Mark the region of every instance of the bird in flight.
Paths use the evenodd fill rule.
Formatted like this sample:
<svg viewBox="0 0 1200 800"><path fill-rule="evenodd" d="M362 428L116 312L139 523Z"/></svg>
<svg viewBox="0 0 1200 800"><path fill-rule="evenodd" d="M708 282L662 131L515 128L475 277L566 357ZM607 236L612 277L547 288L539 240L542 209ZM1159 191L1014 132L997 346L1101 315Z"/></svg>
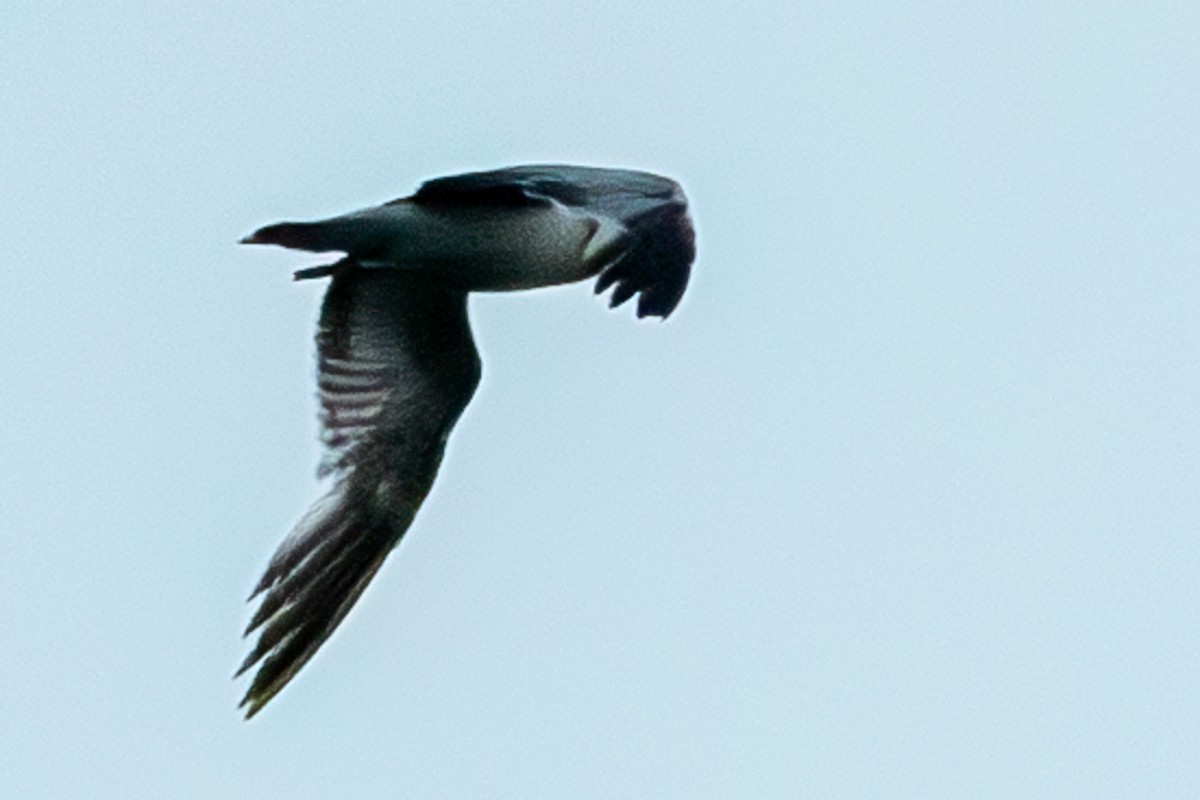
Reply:
<svg viewBox="0 0 1200 800"><path fill-rule="evenodd" d="M412 196L322 221L268 225L241 242L346 254L334 264L297 271L296 280L330 277L316 335L321 438L326 450L318 474L330 478L331 489L305 514L275 552L250 599L262 598L244 634L260 633L237 676L259 665L241 705L251 718L293 678L341 622L411 524L436 475L451 430L471 398L482 374L467 316L467 293L527 289L597 278L596 293L612 288L610 306L616 307L638 294L636 315L666 317L675 309L686 287L695 253L694 235L683 191L675 181L646 172L539 164L427 180Z"/></svg>

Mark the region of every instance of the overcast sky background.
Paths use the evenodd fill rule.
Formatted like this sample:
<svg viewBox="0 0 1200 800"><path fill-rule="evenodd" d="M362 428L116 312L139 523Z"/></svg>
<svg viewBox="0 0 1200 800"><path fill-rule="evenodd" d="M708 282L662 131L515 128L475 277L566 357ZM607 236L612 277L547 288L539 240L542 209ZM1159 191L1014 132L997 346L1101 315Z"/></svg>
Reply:
<svg viewBox="0 0 1200 800"><path fill-rule="evenodd" d="M0 795L10 798L416 797L1194 798L1200 795L1200 431L1200 272L1200 7L1193 2L817 3L393 4L9 3L0 13L0 232L5 250L0 397ZM587 285L471 300L485 379L453 436L438 483L408 536L346 623L292 685L249 725L236 710L246 597L273 549L318 492L312 337L322 285L289 280L310 257L234 244L264 222L331 214L405 195L428 176L530 161L647 168L680 179L692 200L700 252L687 297L666 324L609 312Z"/></svg>

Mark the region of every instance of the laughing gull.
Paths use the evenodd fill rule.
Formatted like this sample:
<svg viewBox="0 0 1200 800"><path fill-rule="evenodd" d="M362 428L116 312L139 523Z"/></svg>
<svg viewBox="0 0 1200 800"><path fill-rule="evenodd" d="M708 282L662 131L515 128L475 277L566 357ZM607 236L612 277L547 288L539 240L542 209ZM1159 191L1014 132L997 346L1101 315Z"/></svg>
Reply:
<svg viewBox="0 0 1200 800"><path fill-rule="evenodd" d="M332 277L320 314L317 342L321 437L327 450L318 473L331 478L332 489L306 513L276 551L250 599L262 596L245 634L261 629L257 641L236 675L260 665L241 704L251 718L291 680L341 622L411 524L436 475L451 430L468 403L480 379L480 363L467 318L468 292L517 290L568 283L597 276L596 293L613 287L610 306L616 307L638 294L637 315L666 317L675 309L686 287L695 251L693 230L681 186L670 179L638 171L549 165L514 167L429 180L412 196L319 222L270 224L241 241L346 255L334 264L297 271L296 279Z"/></svg>

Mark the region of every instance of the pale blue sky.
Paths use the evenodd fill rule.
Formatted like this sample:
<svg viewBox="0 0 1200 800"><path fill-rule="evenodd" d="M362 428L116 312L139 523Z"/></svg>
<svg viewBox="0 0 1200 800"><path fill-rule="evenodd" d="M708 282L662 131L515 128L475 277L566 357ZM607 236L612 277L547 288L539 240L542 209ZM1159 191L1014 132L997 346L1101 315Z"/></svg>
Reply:
<svg viewBox="0 0 1200 800"><path fill-rule="evenodd" d="M416 797L1194 798L1200 795L1200 369L1200 7L1193 3L611 3L585 8L548 4L202 4L6 2L0 16L0 224L5 250L0 506L0 796L13 798ZM249 725L236 713L246 596L272 550L317 493L312 334L322 286L290 282L297 255L234 245L263 222L340 212L402 195L436 174L546 160L644 168L680 179L693 201L700 255L686 299L665 325L608 312L586 285L471 301L485 380L455 433L438 483L416 524L351 617L298 679Z"/></svg>

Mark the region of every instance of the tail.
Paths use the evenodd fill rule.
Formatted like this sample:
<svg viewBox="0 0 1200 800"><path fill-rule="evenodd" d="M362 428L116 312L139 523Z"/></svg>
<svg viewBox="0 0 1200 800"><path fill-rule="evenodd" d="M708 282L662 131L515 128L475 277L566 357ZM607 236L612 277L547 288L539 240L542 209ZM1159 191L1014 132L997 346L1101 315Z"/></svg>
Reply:
<svg viewBox="0 0 1200 800"><path fill-rule="evenodd" d="M246 718L252 717L289 682L340 624L411 522L412 513L398 520L395 505L379 502L373 492L351 480L343 479L299 521L295 528L278 549L250 598L266 593L247 628L246 635L263 628L252 651L238 669L236 677L262 662L240 706L246 708Z"/></svg>
<svg viewBox="0 0 1200 800"><path fill-rule="evenodd" d="M328 221L305 223L284 222L266 226L243 238L239 243L248 244L276 245L294 249L315 252L327 252L334 251L349 252L356 243L348 234L345 226L332 220Z"/></svg>

